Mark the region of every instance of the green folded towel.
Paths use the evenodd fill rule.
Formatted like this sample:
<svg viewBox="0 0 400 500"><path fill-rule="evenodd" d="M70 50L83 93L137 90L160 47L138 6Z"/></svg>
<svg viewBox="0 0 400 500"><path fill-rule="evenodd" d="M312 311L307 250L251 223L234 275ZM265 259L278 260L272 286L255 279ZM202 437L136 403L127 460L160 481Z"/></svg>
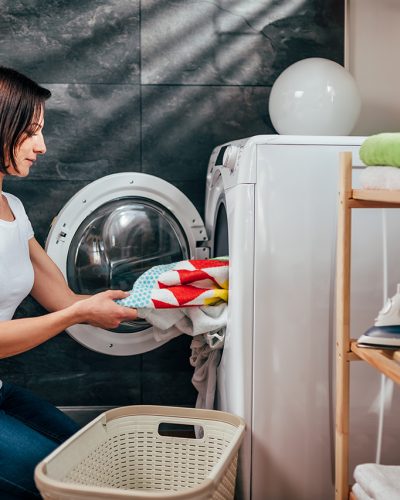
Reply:
<svg viewBox="0 0 400 500"><path fill-rule="evenodd" d="M368 137L362 144L360 150L360 158L366 166L389 166L400 167L400 133L381 133Z"/></svg>

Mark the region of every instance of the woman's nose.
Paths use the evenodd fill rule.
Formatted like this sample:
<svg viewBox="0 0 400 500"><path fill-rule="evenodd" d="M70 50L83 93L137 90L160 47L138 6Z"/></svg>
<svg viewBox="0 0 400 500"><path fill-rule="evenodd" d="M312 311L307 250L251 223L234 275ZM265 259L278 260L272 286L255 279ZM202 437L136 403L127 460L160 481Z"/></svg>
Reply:
<svg viewBox="0 0 400 500"><path fill-rule="evenodd" d="M45 154L47 150L45 143L44 138L42 134L40 134L37 136L37 140L35 143L35 153L40 154Z"/></svg>

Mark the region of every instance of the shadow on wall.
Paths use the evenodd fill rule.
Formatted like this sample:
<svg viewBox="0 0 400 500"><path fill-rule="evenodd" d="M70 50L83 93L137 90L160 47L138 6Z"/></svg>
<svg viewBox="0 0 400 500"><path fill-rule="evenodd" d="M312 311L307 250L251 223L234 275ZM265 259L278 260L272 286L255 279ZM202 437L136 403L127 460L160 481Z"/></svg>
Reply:
<svg viewBox="0 0 400 500"><path fill-rule="evenodd" d="M327 57L340 63L343 59L343 29L344 11L343 2L336 0L286 0L280 2L248 0L209 2L167 2L158 0L143 3L141 12L142 32L142 84L155 84L263 85L270 86L284 69L295 61L308 57Z"/></svg>

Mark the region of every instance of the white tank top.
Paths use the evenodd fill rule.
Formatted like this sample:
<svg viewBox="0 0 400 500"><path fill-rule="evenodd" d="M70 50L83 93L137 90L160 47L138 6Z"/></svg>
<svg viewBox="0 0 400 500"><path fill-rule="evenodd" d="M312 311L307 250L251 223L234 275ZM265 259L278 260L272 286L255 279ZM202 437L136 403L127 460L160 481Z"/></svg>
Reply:
<svg viewBox="0 0 400 500"><path fill-rule="evenodd" d="M21 202L18 198L13 195L3 192L15 217L14 221L5 221L0 219L0 321L13 319L12 318L16 309L21 302L30 292L32 288L34 280L34 274L32 265L29 254L28 240L34 236L32 227Z"/></svg>

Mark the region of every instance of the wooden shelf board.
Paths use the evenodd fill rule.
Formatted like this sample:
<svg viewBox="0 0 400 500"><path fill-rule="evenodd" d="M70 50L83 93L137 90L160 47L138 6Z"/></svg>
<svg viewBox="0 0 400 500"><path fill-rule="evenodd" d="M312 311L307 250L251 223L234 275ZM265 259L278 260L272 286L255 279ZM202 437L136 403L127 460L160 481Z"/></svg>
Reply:
<svg viewBox="0 0 400 500"><path fill-rule="evenodd" d="M372 201L380 203L389 203L400 204L400 190L395 190L363 189L364 190L357 189L352 189L352 197L354 200L365 201Z"/></svg>
<svg viewBox="0 0 400 500"><path fill-rule="evenodd" d="M358 347L355 341L351 343L351 351L355 353L359 357L397 383L400 384L400 364L397 360L399 359L399 350L372 348Z"/></svg>

